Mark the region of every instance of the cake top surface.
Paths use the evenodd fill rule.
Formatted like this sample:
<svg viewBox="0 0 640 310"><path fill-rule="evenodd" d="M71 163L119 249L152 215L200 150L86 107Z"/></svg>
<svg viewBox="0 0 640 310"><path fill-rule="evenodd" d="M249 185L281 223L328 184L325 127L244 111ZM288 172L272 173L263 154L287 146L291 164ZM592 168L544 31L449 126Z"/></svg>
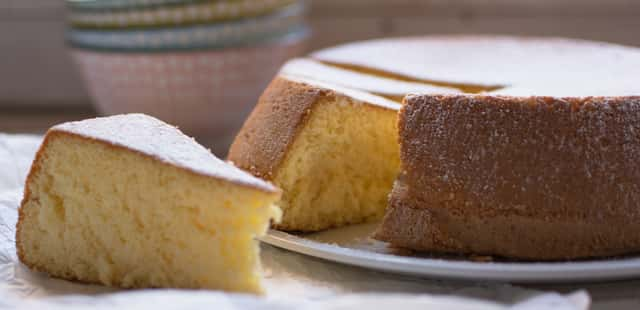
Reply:
<svg viewBox="0 0 640 310"><path fill-rule="evenodd" d="M273 185L255 177L216 157L207 149L198 143L192 138L185 135L177 128L145 114L125 114L107 117L103 117L65 123L52 127L50 131L58 131L70 133L92 139L98 140L145 154L163 162L198 174L252 187L262 191L273 192L278 191Z"/></svg>
<svg viewBox="0 0 640 310"><path fill-rule="evenodd" d="M627 96L640 95L640 85L637 81L637 74L640 70L640 49L618 45L574 39L496 36L429 36L363 41L321 50L312 54L312 58L325 62L358 66L388 72L418 80L457 84L476 85L499 88L488 93L511 95L571 96Z"/></svg>
<svg viewBox="0 0 640 310"><path fill-rule="evenodd" d="M316 79L308 78L301 76L297 76L281 73L281 77L294 82L303 83L314 86L330 90L369 104L392 110L398 110L402 107L399 103L374 94L340 85L335 84L330 82L320 81Z"/></svg>
<svg viewBox="0 0 640 310"><path fill-rule="evenodd" d="M402 96L408 93L441 93L446 94L461 93L458 89L413 82L390 79L348 70L327 65L312 59L297 58L289 61L282 67L281 72L283 74L302 77L322 82L330 83L382 95L397 95Z"/></svg>

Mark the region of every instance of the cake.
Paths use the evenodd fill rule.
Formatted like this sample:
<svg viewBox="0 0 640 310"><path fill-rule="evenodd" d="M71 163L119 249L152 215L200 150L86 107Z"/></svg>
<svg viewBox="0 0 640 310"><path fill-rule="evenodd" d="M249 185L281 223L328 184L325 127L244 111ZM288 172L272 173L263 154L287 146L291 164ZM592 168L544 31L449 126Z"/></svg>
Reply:
<svg viewBox="0 0 640 310"><path fill-rule="evenodd" d="M375 237L399 247L434 252L489 255L529 260L556 260L619 255L640 251L640 165L637 160L640 155L640 97L599 97L573 98L460 95L418 95L407 97L399 121L402 172L395 184L386 216Z"/></svg>
<svg viewBox="0 0 640 310"><path fill-rule="evenodd" d="M397 114L400 104L376 95L300 77L281 75L273 80L267 88L230 148L228 157L235 165L271 182L283 189L283 196L278 204L283 211L282 222L273 226L279 229L293 231L315 231L382 218L386 207L388 194L399 169L399 157L397 143Z"/></svg>
<svg viewBox="0 0 640 310"><path fill-rule="evenodd" d="M271 220L277 220L280 213L274 205L281 193L276 187L216 158L206 149L174 127L152 117L141 114L129 114L60 124L49 130L36 156L27 180L16 231L16 245L19 259L28 267L60 278L127 288L159 287L213 289L257 293L261 292L259 262L259 249L255 238L264 234Z"/></svg>
<svg viewBox="0 0 640 310"><path fill-rule="evenodd" d="M304 77L308 81L318 81L399 102L407 94L397 125L398 132L392 131L388 140L399 143L400 165L395 186L389 188L389 207L374 237L393 246L423 251L502 256L511 258L541 260L571 259L625 254L640 251L640 239L632 224L639 218L640 173L633 159L640 146L635 126L640 120L637 110L640 87L636 79L640 68L640 49L620 45L556 38L524 38L504 36L433 36L426 37L387 39L353 43L312 53L307 59L294 60L284 66L278 79L288 76ZM298 182L284 184L275 177L295 161L289 155L298 143L298 133L314 127L301 119L313 119L316 112L309 108L299 120L293 120L281 112L304 105L306 101L294 96L285 101L282 96L307 88L308 84L288 84L277 92L270 86L235 142L243 146L232 148L229 158L241 168L265 177L283 189L283 198L304 193ZM333 188L350 189L353 181L336 179L332 188L316 184L314 179L343 173L344 167L329 165L324 157L308 158L309 165L322 165L322 171L310 174L300 171L297 179L321 188L321 192L334 197L331 205L311 199L297 205L295 213L314 214L326 208L340 207L334 218L358 211L343 202L360 196L332 194ZM323 218L320 226L317 219L277 227L286 230L312 230L348 224ZM332 148L331 154L340 154L353 143L333 144L319 138L305 148L307 153L319 148ZM393 170L390 165L361 165L360 182L372 182L381 178L376 175L379 169ZM279 136L278 153L271 148L275 127L295 128L292 134ZM368 162L372 147L363 147L354 162ZM275 164L265 171L259 161L268 161ZM372 120L363 110L358 115ZM271 106L280 101L278 108L259 108ZM283 209L286 224L289 209Z"/></svg>
<svg viewBox="0 0 640 310"><path fill-rule="evenodd" d="M288 231L310 232L381 219L387 206L388 195L399 170L399 151L397 137L397 115L405 92L461 93L460 89L442 84L434 85L411 80L393 79L346 68L312 58L292 59L284 65L279 74L264 92L230 148L228 159L241 168L272 182L284 191L279 205L283 211L282 221L275 228Z"/></svg>

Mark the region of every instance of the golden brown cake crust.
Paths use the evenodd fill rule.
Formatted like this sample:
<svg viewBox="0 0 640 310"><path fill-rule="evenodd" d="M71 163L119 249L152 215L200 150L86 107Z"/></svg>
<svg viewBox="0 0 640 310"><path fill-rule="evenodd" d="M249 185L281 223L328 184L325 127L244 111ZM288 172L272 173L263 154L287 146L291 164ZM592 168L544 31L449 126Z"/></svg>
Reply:
<svg viewBox="0 0 640 310"><path fill-rule="evenodd" d="M23 208L24 204L28 201L31 195L31 190L28 185L30 181L36 174L40 169L40 165L44 150L45 147L51 138L51 134L49 132L45 137L35 156L34 160L26 179L24 191L23 196L20 207L18 210L18 219L16 225L16 233L15 238L17 255L20 261L24 264L31 269L38 270L42 270L42 268L29 263L25 258L22 247L21 236L21 231L22 221L24 218Z"/></svg>
<svg viewBox="0 0 640 310"><path fill-rule="evenodd" d="M281 77L276 77L267 88L259 99L258 103L244 124L241 130L230 148L228 159L238 167L244 169L257 176L272 181L278 168L284 159L290 146L308 118L314 105L320 98L335 95L332 91L294 81Z"/></svg>
<svg viewBox="0 0 640 310"><path fill-rule="evenodd" d="M402 173L396 182L390 201L390 208L375 237L398 246L433 251L495 255L526 259L547 260L616 255L640 251L640 160L640 97L587 97L583 98L517 97L477 95L423 95L407 97L399 119Z"/></svg>
<svg viewBox="0 0 640 310"><path fill-rule="evenodd" d="M363 102L367 108L390 110L396 112L401 107L398 103L375 95L331 84L306 79L301 77L281 75L276 76L261 96L256 106L241 128L230 148L227 159L240 168L250 172L254 175L269 181L274 179L280 166L285 159L291 145L308 120L317 103L324 99L331 101L337 96L347 97L354 100Z"/></svg>

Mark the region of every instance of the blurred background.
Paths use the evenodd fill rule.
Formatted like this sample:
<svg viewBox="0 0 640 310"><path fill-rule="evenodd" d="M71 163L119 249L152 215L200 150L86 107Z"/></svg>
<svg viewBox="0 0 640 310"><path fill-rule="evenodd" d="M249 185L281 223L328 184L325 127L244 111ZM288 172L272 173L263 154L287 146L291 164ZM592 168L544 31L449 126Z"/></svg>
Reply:
<svg viewBox="0 0 640 310"><path fill-rule="evenodd" d="M75 0L0 0L0 132L42 132L55 123L89 117L100 113L118 113L132 111L149 111L199 137L210 138L206 143L224 147L252 106L263 87L286 59L313 50L345 42L382 37L431 34L486 33L575 37L640 46L640 1L626 0L317 0L309 1L277 0ZM70 38L76 48L71 48L64 38Z"/></svg>

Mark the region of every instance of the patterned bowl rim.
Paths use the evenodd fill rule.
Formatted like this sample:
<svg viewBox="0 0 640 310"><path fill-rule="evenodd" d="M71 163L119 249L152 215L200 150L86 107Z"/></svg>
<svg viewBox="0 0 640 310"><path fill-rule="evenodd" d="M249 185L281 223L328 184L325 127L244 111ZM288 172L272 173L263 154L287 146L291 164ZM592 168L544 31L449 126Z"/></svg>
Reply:
<svg viewBox="0 0 640 310"><path fill-rule="evenodd" d="M278 34L264 38L263 40L253 41L246 44L240 44L224 47L194 47L178 48L174 47L162 48L112 48L89 46L75 43L67 40L68 47L75 51L80 51L104 54L161 54L171 52L188 53L192 53L214 51L223 51L227 49L240 49L260 47L271 47L283 45L292 45L303 42L310 37L311 31L309 27L305 26L298 26L287 32Z"/></svg>
<svg viewBox="0 0 640 310"><path fill-rule="evenodd" d="M293 3L270 14L258 17L225 22L194 25L179 27L163 27L148 29L92 30L71 27L67 28L66 40L69 45L81 47L88 49L98 49L118 51L144 52L178 50L205 49L217 49L260 44L266 41L272 41L293 32L298 32L305 28L304 17L306 6L301 3ZM250 24L258 25L262 24L266 25L276 21L283 21L282 25L268 31L256 33L250 32L241 40L226 40L194 44L176 45L170 42L162 43L162 46L121 46L111 46L98 44L88 41L83 41L82 36L88 35L93 36L96 41L101 37L120 36L125 40L130 40L138 35L167 37L167 35L172 36L199 31L227 33L229 28L240 27Z"/></svg>
<svg viewBox="0 0 640 310"><path fill-rule="evenodd" d="M255 11L239 12L234 15L228 16L223 13L204 18L201 16L196 17L185 15L183 21L174 21L171 14L151 20L146 20L140 16L132 20L126 20L121 24L113 20L103 24L97 21L79 21L86 14L96 14L103 17L112 16L119 14L158 14L158 10L176 10L183 13L195 6L205 5L212 6L221 1L242 3L244 1L258 1L256 0L207 0L203 1L191 1L185 2L179 5L148 7L137 10L97 11L83 11L71 10L68 14L67 18L71 27L77 29L93 31L104 31L151 30L166 27L184 27L236 21L244 19L257 18L296 6L307 6L310 0L281 0L264 6L260 9ZM114 19L117 17L110 17Z"/></svg>
<svg viewBox="0 0 640 310"><path fill-rule="evenodd" d="M110 12L131 10L138 9L144 9L165 6L175 6L196 3L218 1L216 0L65 0L67 7L73 11L84 12Z"/></svg>
<svg viewBox="0 0 640 310"><path fill-rule="evenodd" d="M133 32L145 33L164 32L185 31L194 30L202 28L213 29L222 29L228 27L232 27L258 21L265 22L277 19L283 19L291 17L302 16L307 13L307 6L302 2L294 2L264 15L254 17L231 20L227 20L219 22L215 22L195 24L190 24L182 26L175 26L145 27L135 27L116 29L92 29L80 28L69 25L68 32L75 33L89 33L99 35L125 34Z"/></svg>

